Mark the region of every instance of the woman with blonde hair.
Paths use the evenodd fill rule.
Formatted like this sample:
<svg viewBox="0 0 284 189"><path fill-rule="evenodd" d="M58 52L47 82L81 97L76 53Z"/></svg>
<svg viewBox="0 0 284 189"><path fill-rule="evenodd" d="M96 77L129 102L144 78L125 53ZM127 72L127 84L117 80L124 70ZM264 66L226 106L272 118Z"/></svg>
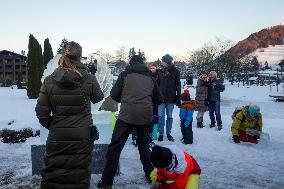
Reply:
<svg viewBox="0 0 284 189"><path fill-rule="evenodd" d="M207 95L207 88L206 83L208 82L208 78L206 74L202 74L198 79L196 87L196 96L195 100L196 102L196 106L195 111L197 111L197 118L196 116L197 122L197 128L202 128L204 127L203 123L203 119L204 113L208 110Z"/></svg>
<svg viewBox="0 0 284 189"><path fill-rule="evenodd" d="M95 76L88 73L88 69L80 62L82 54L82 47L77 43L72 41L67 44L64 53L60 59L58 68L50 75L46 77L41 87L39 96L36 107L36 114L39 120L40 124L49 130L48 138L46 142L46 151L44 161L44 165L42 173L41 189L88 189L90 185L93 142L91 138L91 126L93 122L91 112L91 103L97 103L103 99L103 94Z"/></svg>

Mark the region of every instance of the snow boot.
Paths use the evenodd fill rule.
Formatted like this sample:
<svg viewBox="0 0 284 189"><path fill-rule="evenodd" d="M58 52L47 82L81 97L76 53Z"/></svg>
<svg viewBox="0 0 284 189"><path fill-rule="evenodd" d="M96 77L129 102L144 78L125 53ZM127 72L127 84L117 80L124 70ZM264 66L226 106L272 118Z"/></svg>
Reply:
<svg viewBox="0 0 284 189"><path fill-rule="evenodd" d="M172 142L174 142L174 138L169 134L167 134L167 139Z"/></svg>
<svg viewBox="0 0 284 189"><path fill-rule="evenodd" d="M165 137L163 135L159 135L158 140L159 141L163 141L163 137Z"/></svg>
<svg viewBox="0 0 284 189"><path fill-rule="evenodd" d="M203 128L204 126L202 122L197 122L197 128Z"/></svg>
<svg viewBox="0 0 284 189"><path fill-rule="evenodd" d="M216 127L215 126L215 124L210 124L210 128Z"/></svg>
<svg viewBox="0 0 284 189"><path fill-rule="evenodd" d="M101 189L112 189L112 185L107 185L102 182L102 180L100 180L97 185L98 188Z"/></svg>
<svg viewBox="0 0 284 189"><path fill-rule="evenodd" d="M136 140L133 140L132 143L136 148L138 145Z"/></svg>
<svg viewBox="0 0 284 189"><path fill-rule="evenodd" d="M222 125L218 125L218 130L219 132L222 128Z"/></svg>

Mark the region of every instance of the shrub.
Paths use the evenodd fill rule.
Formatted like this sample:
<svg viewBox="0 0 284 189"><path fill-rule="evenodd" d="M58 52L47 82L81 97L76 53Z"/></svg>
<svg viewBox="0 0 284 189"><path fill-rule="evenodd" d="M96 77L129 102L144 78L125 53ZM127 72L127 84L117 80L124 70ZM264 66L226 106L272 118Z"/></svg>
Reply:
<svg viewBox="0 0 284 189"><path fill-rule="evenodd" d="M33 132L31 128L26 128L18 131L6 129L3 130L1 136L2 137L1 141L4 143L18 143L25 142L29 137L33 137Z"/></svg>

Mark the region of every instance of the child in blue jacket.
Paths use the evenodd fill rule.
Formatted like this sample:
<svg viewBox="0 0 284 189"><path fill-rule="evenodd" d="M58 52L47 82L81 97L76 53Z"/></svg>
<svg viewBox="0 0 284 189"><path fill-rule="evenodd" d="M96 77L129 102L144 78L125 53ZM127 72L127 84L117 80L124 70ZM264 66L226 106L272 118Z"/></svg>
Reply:
<svg viewBox="0 0 284 189"><path fill-rule="evenodd" d="M190 94L188 89L185 89L182 94L181 96L181 100L182 102L180 108L180 114L179 112L181 130L183 138L182 137L182 142L185 144L192 144L193 142L193 133L192 128L193 114L195 107L195 101L190 99Z"/></svg>

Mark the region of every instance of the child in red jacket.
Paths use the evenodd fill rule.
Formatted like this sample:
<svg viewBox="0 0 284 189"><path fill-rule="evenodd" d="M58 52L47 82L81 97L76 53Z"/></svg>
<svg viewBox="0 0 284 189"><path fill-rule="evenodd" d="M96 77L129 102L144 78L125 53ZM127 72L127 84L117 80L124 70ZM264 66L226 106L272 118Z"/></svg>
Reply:
<svg viewBox="0 0 284 189"><path fill-rule="evenodd" d="M157 145L153 147L151 155L151 162L155 168L151 174L151 178L152 182L151 189L199 189L199 179L201 172L201 170L198 164L194 158L186 152L184 152L175 146L167 146L163 147Z"/></svg>

